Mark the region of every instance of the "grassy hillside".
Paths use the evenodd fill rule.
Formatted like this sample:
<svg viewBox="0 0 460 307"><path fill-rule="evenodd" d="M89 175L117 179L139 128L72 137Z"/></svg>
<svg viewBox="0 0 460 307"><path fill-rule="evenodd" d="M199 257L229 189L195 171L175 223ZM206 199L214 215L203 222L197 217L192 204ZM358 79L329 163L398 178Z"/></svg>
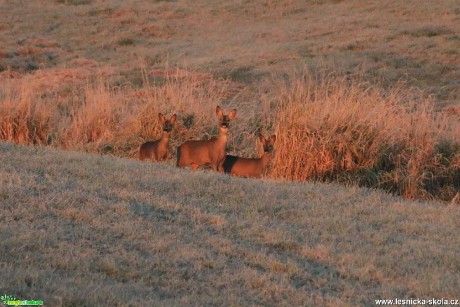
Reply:
<svg viewBox="0 0 460 307"><path fill-rule="evenodd" d="M142 142L159 138L158 113L177 114L178 119L172 138L172 149L188 139L206 139L217 134L214 111L217 104L239 111L230 131L228 147L230 153L246 157L257 156L256 134L278 134L276 153L270 173L271 178L341 182L382 189L412 199L435 199L450 202L460 199L460 108L458 91L460 87L460 5L455 1L420 2L412 1L389 1L374 3L363 1L142 1L57 0L53 1L0 1L0 123L0 139L21 144L47 145L72 150L106 154L124 157L136 157Z"/></svg>
<svg viewBox="0 0 460 307"><path fill-rule="evenodd" d="M237 306L260 305L320 305L341 306L372 305L377 298L457 298L460 285L460 249L459 229L460 211L457 205L446 206L433 202L411 202L376 191L328 184L292 183L280 181L238 179L208 171L193 172L176 168L168 164L153 164L124 159L0 143L0 290L21 299L43 300L47 306L182 305L230 305Z"/></svg>
<svg viewBox="0 0 460 307"><path fill-rule="evenodd" d="M165 63L219 76L229 77L241 85L258 84L263 76L288 71L292 68L305 65L316 66L324 62L334 67L345 70L350 74L363 73L370 77L376 76L384 78L390 84L402 78L434 95L445 105L459 104L460 56L460 4L456 0L426 1L370 1L312 0L211 1L103 0L49 0L15 1L1 0L0 5L0 69L26 72L58 68L93 69L115 73L123 79L136 83L143 82L138 70L143 67L163 67Z"/></svg>
<svg viewBox="0 0 460 307"><path fill-rule="evenodd" d="M48 306L141 305L368 305L378 298L458 298L459 281L460 125L460 3L455 0L426 1L302 0L176 0L0 0L0 140L12 143L0 143L0 291L24 299L43 299ZM189 139L206 139L217 134L215 108L219 104L226 110L239 109L229 131L228 152L247 157L257 155L256 133L277 134L276 153L267 178L259 181L237 179L206 171L191 172L174 168L173 161L155 165L124 158L136 158L140 143L159 138L158 112L179 115L171 140L171 149ZM408 199L443 200L439 202L412 202L349 184L380 188ZM344 185L290 182L286 180L340 182ZM38 148L11 144L34 145Z"/></svg>

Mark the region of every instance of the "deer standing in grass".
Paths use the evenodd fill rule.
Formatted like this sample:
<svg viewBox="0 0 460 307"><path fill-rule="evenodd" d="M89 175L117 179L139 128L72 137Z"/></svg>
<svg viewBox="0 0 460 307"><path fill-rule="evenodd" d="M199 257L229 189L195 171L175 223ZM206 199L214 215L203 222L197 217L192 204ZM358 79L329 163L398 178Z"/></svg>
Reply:
<svg viewBox="0 0 460 307"><path fill-rule="evenodd" d="M168 121L163 114L159 113L159 120L163 128L163 132L161 137L159 140L146 142L140 146L139 154L140 160L144 160L149 159L152 161L163 161L167 159L169 155L169 141L172 129L176 120L176 114L172 115Z"/></svg>
<svg viewBox="0 0 460 307"><path fill-rule="evenodd" d="M219 120L219 133L218 138L214 137L209 140L193 140L187 141L178 147L177 152L177 166L180 167L190 166L194 170L200 166L209 164L214 170L223 171L222 165L224 161L226 152L227 136L230 121L235 117L237 110L235 109L226 116L218 105L216 109L216 114Z"/></svg>
<svg viewBox="0 0 460 307"><path fill-rule="evenodd" d="M261 177L271 160L271 156L274 148L274 144L276 140L276 135L272 135L269 139L265 139L265 137L260 133L259 138L261 143L262 143L264 151L262 157L258 158L243 158L231 155L227 155L223 165L225 173L228 173L234 176L244 177L259 178Z"/></svg>

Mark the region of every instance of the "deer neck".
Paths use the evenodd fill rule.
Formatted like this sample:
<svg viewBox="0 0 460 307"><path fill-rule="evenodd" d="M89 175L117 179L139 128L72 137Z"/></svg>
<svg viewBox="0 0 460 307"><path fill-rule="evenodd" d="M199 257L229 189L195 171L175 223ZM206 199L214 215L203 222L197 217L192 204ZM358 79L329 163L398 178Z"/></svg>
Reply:
<svg viewBox="0 0 460 307"><path fill-rule="evenodd" d="M170 132L164 131L163 132L161 136L160 141L160 142L164 143L168 143L170 138Z"/></svg>
<svg viewBox="0 0 460 307"><path fill-rule="evenodd" d="M262 167L265 168L267 167L271 160L271 153L264 152L261 158Z"/></svg>
<svg viewBox="0 0 460 307"><path fill-rule="evenodd" d="M219 130L219 134L216 140L217 143L222 144L224 145L222 146L226 146L227 140L227 130L221 129Z"/></svg>

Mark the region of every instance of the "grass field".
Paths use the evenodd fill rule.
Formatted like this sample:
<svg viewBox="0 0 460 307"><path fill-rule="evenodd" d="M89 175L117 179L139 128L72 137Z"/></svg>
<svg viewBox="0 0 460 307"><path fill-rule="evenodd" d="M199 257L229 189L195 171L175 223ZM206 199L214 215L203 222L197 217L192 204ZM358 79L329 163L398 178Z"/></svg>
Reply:
<svg viewBox="0 0 460 307"><path fill-rule="evenodd" d="M105 1L91 0L33 1L4 1L0 2L0 110L0 139L21 144L47 145L66 149L134 158L142 142L159 138L158 112L178 115L178 122L172 138L172 149L188 139L209 138L217 133L214 111L216 104L240 110L232 126L228 147L230 153L248 157L257 155L256 136L259 132L278 134L279 146L269 177L276 178L343 182L382 189L412 199L435 199L451 202L459 198L460 182L460 104L459 100L460 60L460 5L454 1L423 2L407 1L386 1L382 4L362 1L193 1Z"/></svg>
<svg viewBox="0 0 460 307"><path fill-rule="evenodd" d="M115 0L111 1L89 0L8 1L2 0L0 4L0 37L3 43L0 52L0 64L3 69L26 71L71 68L81 70L94 68L98 72L112 72L137 84L142 81L139 69L146 67L163 68L165 64L230 78L239 83L257 88L263 76L284 72L303 65L320 66L322 61L336 69L340 68L351 74L364 73L369 77L375 76L382 77L390 84L401 78L435 95L443 105L459 103L460 57L460 6L456 0L426 1L400 1L394 0L382 2L322 0L315 1L275 0L247 1L242 0L222 1L199 1Z"/></svg>
<svg viewBox="0 0 460 307"><path fill-rule="evenodd" d="M151 164L138 161L0 143L0 197L2 204L0 231L1 270L0 289L21 299L43 300L47 306L222 305L242 306L255 305L277 306L308 305L346 306L373 305L374 299L413 298L459 298L460 277L459 206L445 206L435 202L417 203L390 196L382 192L330 184L292 183L280 181L238 179L208 171L189 172L166 164Z"/></svg>
<svg viewBox="0 0 460 307"><path fill-rule="evenodd" d="M234 306L261 305L283 306L314 305L342 306L371 305L377 298L460 298L459 226L460 182L460 2L453 0L428 1L300 0L175 0L0 0L0 292L22 299L44 300L47 306L229 305ZM203 170L193 172L174 168L175 148L188 139L207 139L218 134L215 106L220 104L224 110L239 109L229 129L227 153L248 157L258 156L257 133L276 134L274 158L263 180L243 180ZM158 113L178 115L171 139L172 159L162 164L141 163L137 159L140 144L160 137Z"/></svg>

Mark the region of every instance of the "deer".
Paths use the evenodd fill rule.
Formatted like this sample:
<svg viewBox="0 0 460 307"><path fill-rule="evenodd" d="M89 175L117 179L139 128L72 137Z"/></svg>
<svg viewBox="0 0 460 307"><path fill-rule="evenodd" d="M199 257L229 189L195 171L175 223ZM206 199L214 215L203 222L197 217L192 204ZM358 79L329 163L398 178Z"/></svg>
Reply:
<svg viewBox="0 0 460 307"><path fill-rule="evenodd" d="M231 155L226 155L225 162L224 160L223 166L225 173L235 176L242 177L259 178L263 175L265 170L270 163L275 141L276 141L276 135L272 135L269 139L265 139L265 138L261 133L258 138L263 146L264 151L263 155L259 158L244 158Z"/></svg>
<svg viewBox="0 0 460 307"><path fill-rule="evenodd" d="M162 113L158 113L159 120L163 128L163 131L160 139L154 141L150 141L145 143L140 146L139 153L140 160L144 160L148 159L154 162L159 161L164 161L168 159L169 153L169 141L172 129L176 120L176 114L172 115L168 121Z"/></svg>
<svg viewBox="0 0 460 307"><path fill-rule="evenodd" d="M215 170L223 173L223 169L222 165L224 161L226 153L227 138L227 134L229 127L229 122L235 117L237 110L233 109L228 115L224 114L220 106L216 106L216 114L219 121L219 133L218 138L214 137L209 140L190 140L185 142L177 148L177 167L184 167L189 166L194 170L203 165L210 165Z"/></svg>

